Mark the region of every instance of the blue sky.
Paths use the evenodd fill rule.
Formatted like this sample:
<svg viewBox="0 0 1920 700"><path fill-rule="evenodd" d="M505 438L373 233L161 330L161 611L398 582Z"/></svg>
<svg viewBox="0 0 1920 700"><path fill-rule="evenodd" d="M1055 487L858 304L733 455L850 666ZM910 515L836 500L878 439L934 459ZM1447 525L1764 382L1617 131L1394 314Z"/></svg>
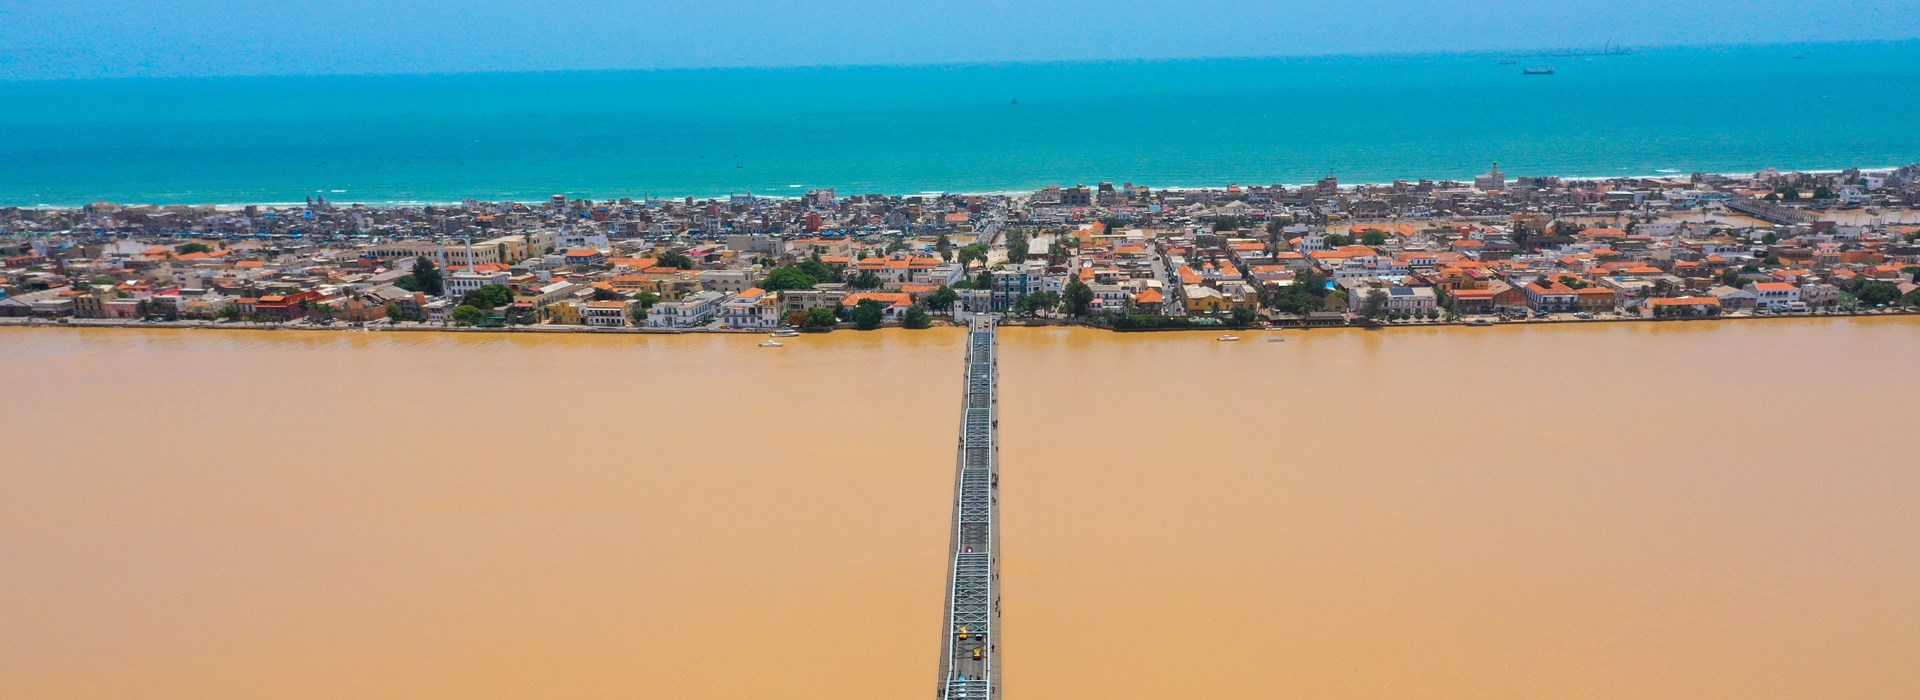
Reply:
<svg viewBox="0 0 1920 700"><path fill-rule="evenodd" d="M475 0L253 0L0 0L0 80L175 76L383 73L935 63L1497 50L1599 44L1609 38L1636 46L1908 39L1920 37L1920 0L1678 2L1674 0L1425 0L1177 0L918 0L914 2L866 0Z"/></svg>

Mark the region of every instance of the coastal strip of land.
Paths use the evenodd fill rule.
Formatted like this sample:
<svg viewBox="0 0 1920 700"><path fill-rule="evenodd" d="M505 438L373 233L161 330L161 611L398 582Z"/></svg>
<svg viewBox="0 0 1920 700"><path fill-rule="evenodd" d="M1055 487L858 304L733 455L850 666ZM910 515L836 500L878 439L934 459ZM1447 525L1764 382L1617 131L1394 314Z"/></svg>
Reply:
<svg viewBox="0 0 1920 700"><path fill-rule="evenodd" d="M373 207L314 199L294 207L90 206L66 209L0 208L0 323L629 333L822 331L964 324L987 313L1013 324L1076 324L1122 331L1709 319L1902 313L1920 305L1920 168L1591 179L1509 176L1496 163L1471 182L1421 180L1351 186L1330 177L1312 184L1167 190L1108 182L998 195L850 195L823 188L790 198L580 200L557 195L542 203L472 201L448 206Z"/></svg>

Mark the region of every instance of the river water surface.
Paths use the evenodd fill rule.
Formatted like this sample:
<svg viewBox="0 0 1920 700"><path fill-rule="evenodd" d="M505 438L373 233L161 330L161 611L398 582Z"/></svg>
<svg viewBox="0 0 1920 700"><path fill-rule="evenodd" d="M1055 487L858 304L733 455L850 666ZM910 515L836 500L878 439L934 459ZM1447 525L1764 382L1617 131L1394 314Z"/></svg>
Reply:
<svg viewBox="0 0 1920 700"><path fill-rule="evenodd" d="M422 697L899 698L931 695L937 658L963 339L959 331L833 333L762 350L751 337L0 329L0 356L10 359L0 411L0 686L9 697ZM1911 457L1919 322L1865 319L1288 333L1288 342L1215 343L1209 335L1009 329L1002 333L1002 465L1006 690L1024 698L1498 697L1916 697L1920 684L1920 476Z"/></svg>

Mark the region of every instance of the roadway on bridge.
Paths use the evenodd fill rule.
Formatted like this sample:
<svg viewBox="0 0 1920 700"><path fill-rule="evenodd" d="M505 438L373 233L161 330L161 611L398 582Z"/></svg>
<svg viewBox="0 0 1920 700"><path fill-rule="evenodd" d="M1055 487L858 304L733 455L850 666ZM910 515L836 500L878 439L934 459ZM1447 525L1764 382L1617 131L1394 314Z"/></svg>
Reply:
<svg viewBox="0 0 1920 700"><path fill-rule="evenodd" d="M999 621L999 568L997 520L997 388L996 326L992 318L973 321L969 330L962 423L958 445L947 608L940 671L939 697L949 700L987 700L999 695L996 661Z"/></svg>

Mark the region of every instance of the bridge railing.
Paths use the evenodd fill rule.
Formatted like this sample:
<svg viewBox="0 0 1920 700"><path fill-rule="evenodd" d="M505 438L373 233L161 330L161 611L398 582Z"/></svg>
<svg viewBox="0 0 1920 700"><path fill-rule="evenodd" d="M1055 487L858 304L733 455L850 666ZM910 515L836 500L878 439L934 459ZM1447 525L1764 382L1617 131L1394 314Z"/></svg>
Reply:
<svg viewBox="0 0 1920 700"><path fill-rule="evenodd" d="M995 624L996 614L995 488L996 386L995 329L991 317L972 324L968 339L965 390L956 482L948 613L943 650L941 694L947 700L989 700L996 689L993 652L997 646Z"/></svg>

